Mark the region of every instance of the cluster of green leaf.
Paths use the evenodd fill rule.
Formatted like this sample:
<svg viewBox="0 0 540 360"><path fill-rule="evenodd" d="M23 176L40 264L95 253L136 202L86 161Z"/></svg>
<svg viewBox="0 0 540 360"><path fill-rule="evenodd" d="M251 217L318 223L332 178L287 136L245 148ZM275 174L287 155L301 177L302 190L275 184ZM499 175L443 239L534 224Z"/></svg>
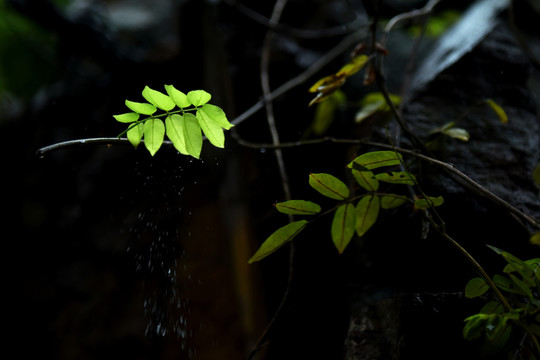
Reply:
<svg viewBox="0 0 540 360"><path fill-rule="evenodd" d="M233 126L228 120L223 110L219 107L208 103L212 96L204 90L194 90L185 94L177 89L172 85L165 85L166 94L152 89L146 86L141 93L147 102L143 103L126 100L125 105L132 111L127 113L113 116L117 121L129 124L128 128L120 135L127 134L127 139L136 148L144 137L144 144L152 156L158 151L162 144L166 135L178 151L182 154L199 158L203 141L202 132L211 144L223 149L225 139L223 130L228 130ZM164 112L155 114L159 110ZM141 115L147 116L141 119ZM165 118L164 122L161 118Z"/></svg>
<svg viewBox="0 0 540 360"><path fill-rule="evenodd" d="M410 199L400 194L379 192L380 183L411 185L416 185L415 176L406 171L391 171L374 172L375 169L393 167L403 164L403 159L400 153L392 151L374 151L359 156L349 163L347 167L351 172L362 193L354 196L347 185L341 180L331 174L323 173L313 173L309 175L309 185L320 194L328 198L339 201L331 209L321 214L321 207L316 203L305 200L291 200L275 204L276 209L282 213L292 215L324 215L333 213L330 235L334 245L340 254L344 251L355 234L361 237L375 224L381 209L392 209L409 202L418 210L425 209L443 204L443 197L427 197L415 199ZM261 260L272 253L291 240L310 223L306 220L296 220L278 229L269 236L249 260L250 263Z"/></svg>
<svg viewBox="0 0 540 360"><path fill-rule="evenodd" d="M484 338L483 348L486 353L493 353L502 351L517 326L525 333L517 335L519 341L512 341L511 344L519 344L520 349L507 349L513 353L536 353L536 357L525 356L521 358L532 359L540 357L540 257L524 261L509 253L490 246L495 252L503 257L507 263L503 270L504 275L498 274L493 277L493 283L504 295L507 302L506 307L497 301L489 301L482 308L479 313L466 318L463 333L464 338L469 341ZM465 297L474 298L484 295L490 287L483 278L477 277L470 280L465 288Z"/></svg>

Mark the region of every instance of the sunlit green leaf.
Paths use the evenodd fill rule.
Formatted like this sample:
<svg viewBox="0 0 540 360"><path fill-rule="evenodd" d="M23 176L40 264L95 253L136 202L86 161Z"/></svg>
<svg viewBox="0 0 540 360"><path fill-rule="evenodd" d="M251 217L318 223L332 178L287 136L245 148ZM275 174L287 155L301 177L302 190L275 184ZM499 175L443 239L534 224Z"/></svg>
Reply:
<svg viewBox="0 0 540 360"><path fill-rule="evenodd" d="M228 121L226 116L223 110L219 107L214 105L209 104L205 104L197 110L197 114L198 114L207 121L212 121L217 124L225 130L229 130L233 125Z"/></svg>
<svg viewBox="0 0 540 360"><path fill-rule="evenodd" d="M211 95L205 91L203 90L194 90L189 92L188 91L187 97L188 101L196 107L201 106L207 103L211 99Z"/></svg>
<svg viewBox="0 0 540 360"><path fill-rule="evenodd" d="M361 155L356 158L350 163L348 165L349 168L354 168L354 163L355 163L366 169L370 170L381 167L388 166L399 165L403 161L401 154L393 151L373 151Z"/></svg>
<svg viewBox="0 0 540 360"><path fill-rule="evenodd" d="M313 202L309 201L301 200L288 200L290 201L280 202L275 204L275 208L280 212L285 214L296 215L311 215L319 213L321 211L321 207L317 204Z"/></svg>
<svg viewBox="0 0 540 360"><path fill-rule="evenodd" d="M486 99L485 101L488 106L493 110L499 119L502 123L506 123L508 122L508 118L506 113L502 107L494 101L491 99Z"/></svg>
<svg viewBox="0 0 540 360"><path fill-rule="evenodd" d="M291 241L300 231L304 229L308 222L305 220L302 220L293 222L278 229L271 235L267 238L255 253L248 261L250 264L254 262L259 261L274 252L289 241Z"/></svg>
<svg viewBox="0 0 540 360"><path fill-rule="evenodd" d="M407 197L399 195L392 194L388 194L381 197L381 208L385 209L389 209L401 206L403 204L408 201Z"/></svg>
<svg viewBox="0 0 540 360"><path fill-rule="evenodd" d="M153 118L146 121L143 128L144 134L144 143L146 147L152 156L158 151L162 144L164 139L165 130L165 126L161 120Z"/></svg>
<svg viewBox="0 0 540 360"><path fill-rule="evenodd" d="M323 195L330 198L338 200L345 200L349 196L350 192L348 188L345 183L340 180L332 175L324 173L313 173L309 175L309 185L314 189Z"/></svg>
<svg viewBox="0 0 540 360"><path fill-rule="evenodd" d="M468 298L473 298L478 297L482 295L489 290L489 286L485 281L484 279L479 277L475 277L468 282L465 288L465 296Z"/></svg>
<svg viewBox="0 0 540 360"><path fill-rule="evenodd" d="M129 109L138 114L151 115L156 112L157 108L153 105L148 103L133 102L128 100L125 100L125 104Z"/></svg>
<svg viewBox="0 0 540 360"><path fill-rule="evenodd" d="M414 201L414 208L417 210L424 210L433 207L439 206L443 204L444 200L442 196L436 197L429 197L429 196L425 198L421 198Z"/></svg>
<svg viewBox="0 0 540 360"><path fill-rule="evenodd" d="M172 85L164 85L165 88L168 94L177 106L181 108L186 108L190 106L191 106L191 104L187 97L187 95L182 92L178 90Z"/></svg>
<svg viewBox="0 0 540 360"><path fill-rule="evenodd" d="M379 214L380 208L380 197L373 195L368 195L370 196L365 196L360 200L356 206L355 210L356 222L356 231L359 237L363 236L375 223Z"/></svg>
<svg viewBox="0 0 540 360"><path fill-rule="evenodd" d="M319 102L315 110L314 119L311 126L312 130L315 135L323 135L331 125L333 123L336 110L346 102L346 97L343 91L338 90L333 93L323 102Z"/></svg>
<svg viewBox="0 0 540 360"><path fill-rule="evenodd" d="M187 113L184 116L176 114L174 114L166 118L166 132L167 136L171 141L176 149L182 154L186 155L190 155L196 158L199 158L203 140L200 127L196 118L193 114Z"/></svg>
<svg viewBox="0 0 540 360"><path fill-rule="evenodd" d="M158 91L154 90L147 86L146 86L142 92L143 97L150 103L162 110L166 111L170 111L175 107L175 103L173 101L169 96L162 93Z"/></svg>
<svg viewBox="0 0 540 360"><path fill-rule="evenodd" d="M370 171L359 171L355 169L352 169L352 173L355 179L360 186L369 191L376 191L379 187L379 182L375 177L374 173Z"/></svg>
<svg viewBox="0 0 540 360"><path fill-rule="evenodd" d="M137 121L139 118L139 114L134 112L129 112L131 113L127 113L118 115L113 115L114 118L118 121L122 123L131 123Z"/></svg>
<svg viewBox="0 0 540 360"><path fill-rule="evenodd" d="M208 140L215 146L219 148L223 148L224 146L225 138L224 134L223 129L220 125L206 116L204 112L197 111L196 116L200 126Z"/></svg>
<svg viewBox="0 0 540 360"><path fill-rule="evenodd" d="M126 134L129 141L136 149L138 145L139 145L143 136L144 132L144 123L140 123L130 127Z"/></svg>
<svg viewBox="0 0 540 360"><path fill-rule="evenodd" d="M347 203L342 205L336 209L331 227L331 234L332 240L336 248L341 255L350 242L354 234L355 230L355 223L356 219L355 214L355 207L351 203Z"/></svg>
<svg viewBox="0 0 540 360"><path fill-rule="evenodd" d="M403 171L397 172L388 172L380 173L375 176L379 181L396 184L400 184L413 185L416 183L416 178L411 174L407 172Z"/></svg>

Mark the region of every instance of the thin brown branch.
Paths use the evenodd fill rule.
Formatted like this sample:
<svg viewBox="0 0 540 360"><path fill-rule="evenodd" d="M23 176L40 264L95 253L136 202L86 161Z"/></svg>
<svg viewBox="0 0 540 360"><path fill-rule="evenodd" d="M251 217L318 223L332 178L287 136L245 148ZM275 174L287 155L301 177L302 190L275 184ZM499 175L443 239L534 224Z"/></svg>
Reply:
<svg viewBox="0 0 540 360"><path fill-rule="evenodd" d="M226 0L225 3L236 8L241 13L256 22L275 32L282 33L300 39L318 39L326 37L332 37L345 35L358 30L365 26L363 19L358 16L355 19L348 23L325 29L299 29L276 22L275 22L250 8L234 0Z"/></svg>

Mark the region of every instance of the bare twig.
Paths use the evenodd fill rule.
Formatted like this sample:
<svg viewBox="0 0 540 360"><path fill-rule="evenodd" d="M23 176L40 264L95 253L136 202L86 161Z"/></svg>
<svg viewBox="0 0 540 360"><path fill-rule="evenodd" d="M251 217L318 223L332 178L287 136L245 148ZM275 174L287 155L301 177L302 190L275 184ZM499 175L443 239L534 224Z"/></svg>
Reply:
<svg viewBox="0 0 540 360"><path fill-rule="evenodd" d="M249 18L266 27L276 32L282 33L296 38L307 39L318 39L326 37L333 37L347 34L360 29L365 26L363 19L357 16L355 19L348 23L325 29L299 29L272 21L266 17L246 6L234 0L225 0L226 3L234 7L240 12Z"/></svg>
<svg viewBox="0 0 540 360"><path fill-rule="evenodd" d="M336 58L348 50L365 35L365 31L361 30L350 35L345 38L333 48L314 63L306 70L277 88L273 91L264 99L260 100L243 113L231 121L232 125L237 125L246 120L258 111L263 108L265 101L273 100L286 93L296 87L304 83Z"/></svg>
<svg viewBox="0 0 540 360"><path fill-rule="evenodd" d="M281 184L285 199L290 200L291 196L288 177L284 162L282 151L279 147L280 141L274 115L272 99L268 73L270 60L270 51L274 34L272 30L268 30L264 42L261 57L261 69L260 76L267 121L272 138L272 142L275 146L274 150L281 180ZM282 310L287 300L292 283L293 273L294 247L293 243L289 243L289 272L286 287L280 303L273 316L250 353L249 360L261 349L262 345ZM287 3L287 0L276 0L271 18L270 19L270 24L277 24ZM292 216L289 216L289 221L292 222Z"/></svg>

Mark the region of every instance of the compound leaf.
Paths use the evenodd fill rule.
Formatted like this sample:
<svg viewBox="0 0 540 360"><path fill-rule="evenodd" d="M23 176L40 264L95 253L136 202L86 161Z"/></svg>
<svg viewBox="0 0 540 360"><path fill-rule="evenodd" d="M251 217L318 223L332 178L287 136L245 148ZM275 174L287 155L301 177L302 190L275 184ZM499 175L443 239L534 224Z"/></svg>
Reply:
<svg viewBox="0 0 540 360"><path fill-rule="evenodd" d="M314 189L323 195L330 198L338 200L344 200L348 197L350 193L348 187L340 180L332 175L324 173L311 173L309 176L309 185Z"/></svg>
<svg viewBox="0 0 540 360"><path fill-rule="evenodd" d="M201 113L201 117L205 117L205 121L212 121L217 124L225 130L229 130L233 125L228 121L226 116L223 110L219 107L214 105L209 104L205 104L197 110L197 114Z"/></svg>
<svg viewBox="0 0 540 360"><path fill-rule="evenodd" d="M178 90L172 85L164 85L166 91L171 98L178 107L182 108L186 108L190 106L191 104L187 97L187 95L182 92Z"/></svg>
<svg viewBox="0 0 540 360"><path fill-rule="evenodd" d="M356 210L356 231L359 237L363 236L375 223L379 214L380 210L380 197L373 195L365 196L357 203L355 210Z"/></svg>
<svg viewBox="0 0 540 360"><path fill-rule="evenodd" d="M350 203L346 203L337 208L334 215L333 221L331 227L331 236L334 244L340 254L343 252L350 242L354 234L355 230L355 223L356 219L355 214L355 207Z"/></svg>
<svg viewBox="0 0 540 360"><path fill-rule="evenodd" d="M465 288L465 296L468 298L474 298L478 297L482 295L489 290L489 286L485 281L484 279L479 277L475 277L468 282Z"/></svg>
<svg viewBox="0 0 540 360"><path fill-rule="evenodd" d="M373 152L369 152L361 155L356 158L350 163L348 165L349 168L353 168L355 163L369 170L381 167L388 166L399 165L403 161L401 154L393 151L375 151Z"/></svg>
<svg viewBox="0 0 540 360"><path fill-rule="evenodd" d="M400 171L398 172L390 172L380 173L375 176L377 180L389 183L396 184L414 185L416 182L414 175L404 171Z"/></svg>
<svg viewBox="0 0 540 360"><path fill-rule="evenodd" d="M321 207L317 204L313 202L309 201L301 200L288 200L290 201L280 202L275 204L275 208L280 212L285 214L296 215L311 215L319 213L321 211Z"/></svg>
<svg viewBox="0 0 540 360"><path fill-rule="evenodd" d="M146 85L142 93L143 97L150 103L160 109L165 111L169 111L173 109L175 105L174 101L169 96L162 93L158 91L154 90L147 86Z"/></svg>
<svg viewBox="0 0 540 360"><path fill-rule="evenodd" d="M372 171L361 171L354 169L352 169L352 173L356 181L360 186L369 191L376 191L379 187L379 182Z"/></svg>
<svg viewBox="0 0 540 360"><path fill-rule="evenodd" d="M138 124L134 125L129 128L126 134L129 141L136 149L140 143L144 133L144 126L143 122Z"/></svg>
<svg viewBox="0 0 540 360"><path fill-rule="evenodd" d="M152 156L154 156L161 146L163 142L165 131L165 126L160 119L153 118L146 121L143 128L145 143L144 141L146 147Z"/></svg>
<svg viewBox="0 0 540 360"><path fill-rule="evenodd" d="M304 220L292 222L278 229L267 238L255 253L248 261L250 264L254 262L259 261L266 257L294 238L300 231L304 229L308 221Z"/></svg>
<svg viewBox="0 0 540 360"><path fill-rule="evenodd" d="M129 112L131 113L126 113L112 116L118 121L122 123L129 123L136 122L139 118L139 114L134 112Z"/></svg>
<svg viewBox="0 0 540 360"><path fill-rule="evenodd" d="M187 97L188 101L192 104L197 107L201 106L207 103L211 99L211 95L207 92L203 90L195 90L188 92Z"/></svg>
<svg viewBox="0 0 540 360"><path fill-rule="evenodd" d="M153 105L148 103L133 102L128 100L125 100L125 105L131 110L136 113L146 115L151 115L156 112L157 108Z"/></svg>

